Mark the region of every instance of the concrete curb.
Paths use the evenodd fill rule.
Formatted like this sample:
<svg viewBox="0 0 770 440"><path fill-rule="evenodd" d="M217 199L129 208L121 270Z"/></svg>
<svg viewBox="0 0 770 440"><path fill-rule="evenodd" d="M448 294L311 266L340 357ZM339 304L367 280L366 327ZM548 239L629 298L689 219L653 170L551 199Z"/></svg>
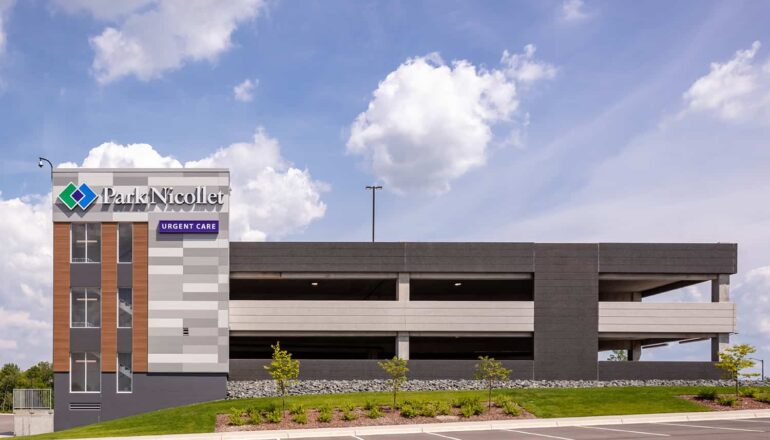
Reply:
<svg viewBox="0 0 770 440"><path fill-rule="evenodd" d="M348 436L364 436L368 435L429 433L507 429L583 426L620 425L624 424L674 422L685 422L715 420L728 420L770 417L770 409L765 410L747 410L716 412L675 413L563 418L466 422L376 426L341 428L324 428L260 431L249 431L214 433L100 438L100 440L172 440L179 439L208 440L258 440Z"/></svg>

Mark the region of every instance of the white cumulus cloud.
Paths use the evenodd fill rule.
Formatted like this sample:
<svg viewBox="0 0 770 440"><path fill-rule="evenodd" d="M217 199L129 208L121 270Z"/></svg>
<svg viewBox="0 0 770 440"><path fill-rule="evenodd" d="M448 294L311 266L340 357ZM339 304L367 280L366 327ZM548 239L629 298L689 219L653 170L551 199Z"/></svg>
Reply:
<svg viewBox="0 0 770 440"><path fill-rule="evenodd" d="M247 79L237 85L233 87L233 91L234 97L237 101L244 102L251 102L253 99L253 92L255 88L259 83L258 79L254 81Z"/></svg>
<svg viewBox="0 0 770 440"><path fill-rule="evenodd" d="M503 53L500 69L488 69L476 66L465 60L455 61L448 65L436 54L408 59L382 81L375 91L366 111L358 115L352 125L347 145L348 152L364 156L372 171L387 187L397 192L413 190L440 193L449 191L451 181L486 163L494 125L501 123L512 123L520 105L519 86L528 86L538 80L554 77L555 68L534 58L535 46L528 45L522 54Z"/></svg>
<svg viewBox="0 0 770 440"><path fill-rule="evenodd" d="M589 14L584 10L584 4L583 0L564 0L561 6L561 16L563 20L571 22L581 21L588 18Z"/></svg>
<svg viewBox="0 0 770 440"><path fill-rule="evenodd" d="M0 0L0 56L5 52L7 42L7 38L5 30L6 29L6 25L10 11L16 0Z"/></svg>
<svg viewBox="0 0 770 440"><path fill-rule="evenodd" d="M684 94L684 99L686 103L686 111L710 112L722 119L730 121L743 122L754 120L770 125L770 57L763 62L755 60L762 44L756 40L749 49L737 51L732 59L724 63L716 62L712 63L708 74L696 80Z"/></svg>
<svg viewBox="0 0 770 440"><path fill-rule="evenodd" d="M178 69L188 62L205 60L212 61L232 47L231 36L239 25L256 18L265 6L264 0L129 0L111 1L89 0L57 0L57 5L67 12L86 11L97 19L106 21L110 24L99 34L89 39L95 54L91 70L99 82L105 84L130 75L145 81L160 77L165 72Z"/></svg>

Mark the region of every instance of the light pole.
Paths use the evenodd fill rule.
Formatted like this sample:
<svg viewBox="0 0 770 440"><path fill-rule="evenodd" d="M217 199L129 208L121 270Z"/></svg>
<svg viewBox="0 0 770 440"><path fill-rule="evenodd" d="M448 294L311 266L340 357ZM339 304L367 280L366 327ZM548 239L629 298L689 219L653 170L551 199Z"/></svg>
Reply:
<svg viewBox="0 0 770 440"><path fill-rule="evenodd" d="M763 359L751 358L750 359L760 362L761 366L761 380L763 381L765 380L764 367L764 361Z"/></svg>
<svg viewBox="0 0 770 440"><path fill-rule="evenodd" d="M376 191L381 189L384 187L377 185L373 185L367 186L365 188L372 191L372 242L376 241L375 240L375 209L376 195Z"/></svg>
<svg viewBox="0 0 770 440"><path fill-rule="evenodd" d="M53 170L53 166L51 162L51 161L46 158L42 157L39 157L38 166L39 168L43 168L45 162L49 165L50 171L50 177L52 183L53 181L53 173L52 175Z"/></svg>

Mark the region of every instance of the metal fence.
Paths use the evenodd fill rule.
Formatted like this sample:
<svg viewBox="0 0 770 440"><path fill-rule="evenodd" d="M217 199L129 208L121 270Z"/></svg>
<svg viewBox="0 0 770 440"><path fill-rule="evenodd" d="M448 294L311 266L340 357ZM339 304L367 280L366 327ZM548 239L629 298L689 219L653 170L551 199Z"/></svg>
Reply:
<svg viewBox="0 0 770 440"><path fill-rule="evenodd" d="M52 389L13 389L13 409L51 409L52 398Z"/></svg>

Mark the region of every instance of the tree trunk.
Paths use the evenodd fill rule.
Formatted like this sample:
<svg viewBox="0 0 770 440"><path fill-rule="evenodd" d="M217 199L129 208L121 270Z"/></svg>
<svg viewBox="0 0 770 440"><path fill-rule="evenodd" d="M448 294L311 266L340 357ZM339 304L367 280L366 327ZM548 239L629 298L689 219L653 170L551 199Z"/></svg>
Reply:
<svg viewBox="0 0 770 440"><path fill-rule="evenodd" d="M491 410L491 403L492 387L491 382L489 387L488 394L488 410Z"/></svg>

